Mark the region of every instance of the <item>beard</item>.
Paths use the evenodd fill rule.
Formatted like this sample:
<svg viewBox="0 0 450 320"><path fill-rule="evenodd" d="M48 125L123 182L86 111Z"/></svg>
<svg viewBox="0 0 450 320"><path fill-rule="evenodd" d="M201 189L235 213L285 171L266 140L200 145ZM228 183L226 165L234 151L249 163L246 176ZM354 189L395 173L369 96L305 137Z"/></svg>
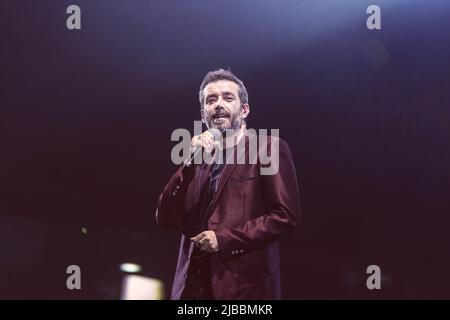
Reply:
<svg viewBox="0 0 450 320"><path fill-rule="evenodd" d="M224 111L219 111L221 112L216 112L212 114L208 117L207 122L208 129L215 128L219 130L224 134L227 129L238 130L241 126L243 121L242 117L238 114L231 114Z"/></svg>

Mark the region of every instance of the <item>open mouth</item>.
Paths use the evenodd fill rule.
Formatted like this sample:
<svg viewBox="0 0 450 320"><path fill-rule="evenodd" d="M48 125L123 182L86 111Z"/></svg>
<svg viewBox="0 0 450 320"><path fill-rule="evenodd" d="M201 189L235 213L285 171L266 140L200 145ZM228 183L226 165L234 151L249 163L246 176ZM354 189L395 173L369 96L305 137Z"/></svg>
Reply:
<svg viewBox="0 0 450 320"><path fill-rule="evenodd" d="M230 116L229 115L224 113L219 113L221 114L216 114L212 116L214 124L215 123L217 123L225 121L226 118L227 120Z"/></svg>
<svg viewBox="0 0 450 320"><path fill-rule="evenodd" d="M216 124L220 124L226 121L230 116L227 114L216 114L212 116L213 123Z"/></svg>
<svg viewBox="0 0 450 320"><path fill-rule="evenodd" d="M230 118L229 117L229 115L227 114L217 114L213 115L213 120L220 119Z"/></svg>

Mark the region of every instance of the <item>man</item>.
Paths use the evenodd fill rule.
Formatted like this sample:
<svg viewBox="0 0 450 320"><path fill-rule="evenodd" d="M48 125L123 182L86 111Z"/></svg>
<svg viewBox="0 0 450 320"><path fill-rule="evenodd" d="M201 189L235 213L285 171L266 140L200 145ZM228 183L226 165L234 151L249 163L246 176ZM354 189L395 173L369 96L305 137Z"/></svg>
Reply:
<svg viewBox="0 0 450 320"><path fill-rule="evenodd" d="M228 155L222 162L182 165L174 174L159 197L156 215L157 223L163 226L180 227L182 231L178 262L171 295L171 299L281 299L278 240L296 227L300 214L300 202L295 170L289 148L284 140L271 136L261 145L257 149L268 148L269 153L279 152L279 164L274 174L261 174L261 170L265 165L260 161L240 163L236 152L232 153L233 162ZM199 94L202 120L208 129L216 128L223 134L233 128L234 135L225 137L222 142L214 141L214 136L209 130L192 138L191 150L202 148L208 152L245 146L245 156L249 155L249 145L257 136L246 128L245 120L250 112L247 90L242 82L231 72L221 69L207 73L201 85Z"/></svg>

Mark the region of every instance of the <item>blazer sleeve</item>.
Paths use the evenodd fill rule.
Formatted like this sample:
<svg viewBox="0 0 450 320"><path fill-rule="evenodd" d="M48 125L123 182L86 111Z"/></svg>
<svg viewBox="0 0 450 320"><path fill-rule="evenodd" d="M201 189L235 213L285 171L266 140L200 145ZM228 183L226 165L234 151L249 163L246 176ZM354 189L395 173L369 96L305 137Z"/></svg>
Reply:
<svg viewBox="0 0 450 320"><path fill-rule="evenodd" d="M175 173L164 188L160 196L159 196L156 213L156 223L159 225L169 227L180 227L186 193L187 189L193 178L195 171L195 165L190 166L188 167L183 164Z"/></svg>
<svg viewBox="0 0 450 320"><path fill-rule="evenodd" d="M219 228L215 231L219 246L219 254L225 259L235 257L236 255L260 249L278 240L284 235L295 229L299 220L301 214L299 190L296 176L296 172L289 147L283 140L276 138L279 142L279 169L277 173L273 175L261 175L262 192L266 211L256 218L247 221L242 227L232 228ZM269 141L273 144L274 138Z"/></svg>

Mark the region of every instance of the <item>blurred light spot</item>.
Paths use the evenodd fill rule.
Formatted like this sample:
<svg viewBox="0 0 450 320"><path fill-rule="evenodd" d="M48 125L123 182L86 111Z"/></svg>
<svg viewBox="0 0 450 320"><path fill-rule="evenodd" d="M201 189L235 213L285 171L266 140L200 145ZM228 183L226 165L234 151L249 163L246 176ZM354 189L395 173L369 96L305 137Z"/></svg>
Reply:
<svg viewBox="0 0 450 320"><path fill-rule="evenodd" d="M126 275L123 280L121 295L121 300L162 300L164 297L164 287L162 281L156 279L135 275Z"/></svg>
<svg viewBox="0 0 450 320"><path fill-rule="evenodd" d="M133 263L124 263L120 265L120 269L124 272L131 273L136 273L141 271L141 266Z"/></svg>

